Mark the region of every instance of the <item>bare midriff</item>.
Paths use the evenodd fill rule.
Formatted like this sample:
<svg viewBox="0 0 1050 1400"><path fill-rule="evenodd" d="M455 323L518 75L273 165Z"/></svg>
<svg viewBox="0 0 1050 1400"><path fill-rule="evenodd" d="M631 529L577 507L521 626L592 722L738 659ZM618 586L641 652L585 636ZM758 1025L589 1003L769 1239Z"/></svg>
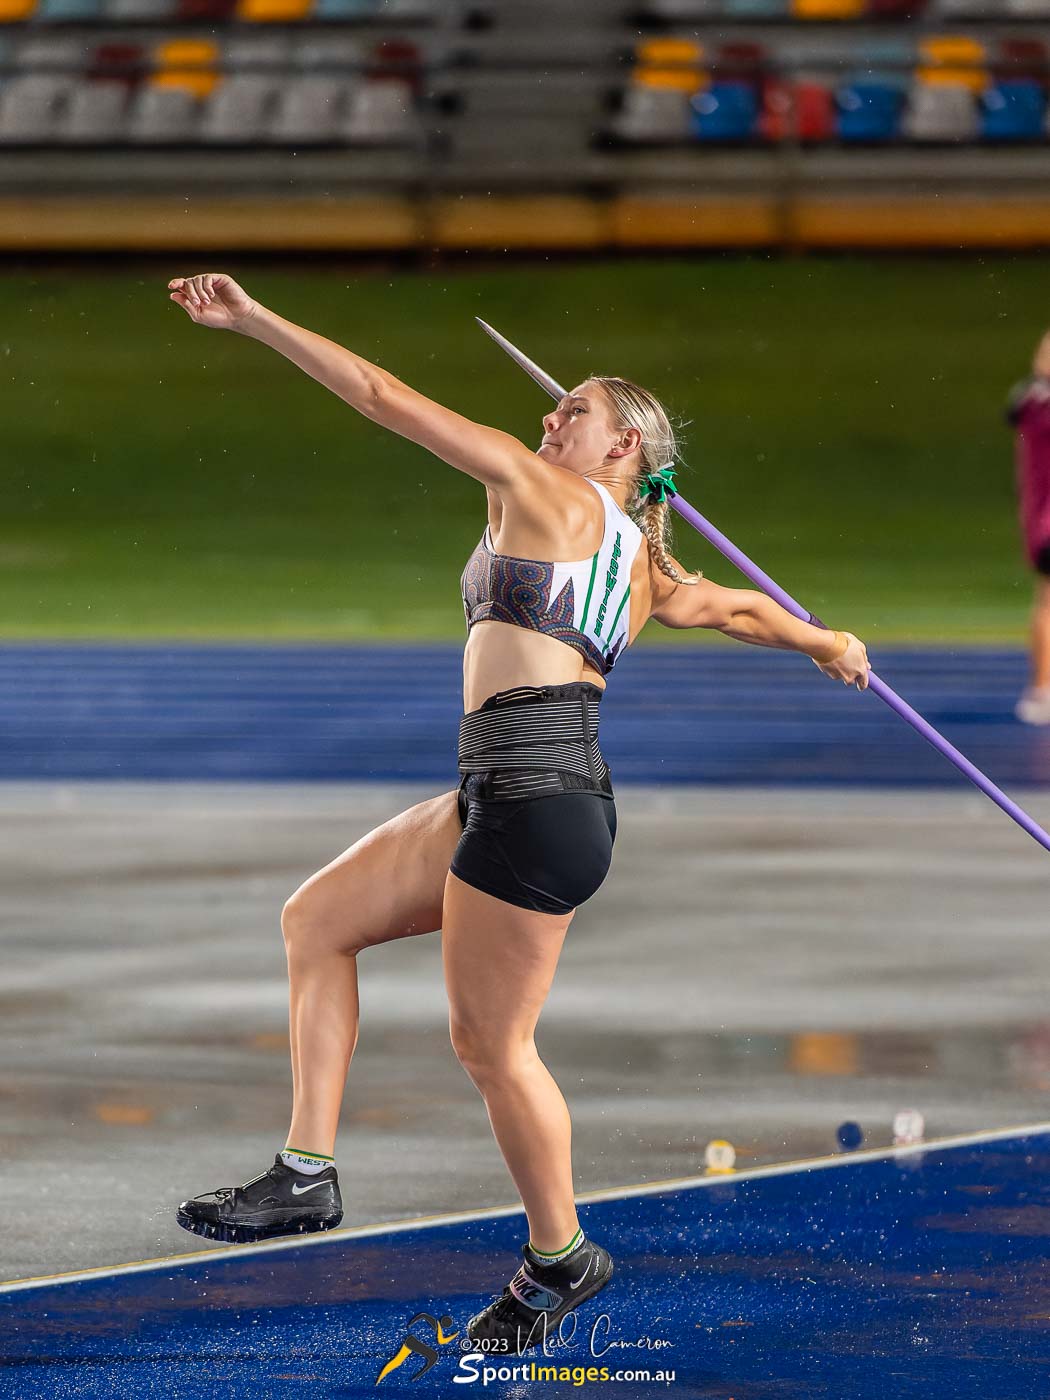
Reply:
<svg viewBox="0 0 1050 1400"><path fill-rule="evenodd" d="M474 623L463 652L464 713L478 709L486 699L497 692L523 686L561 685L585 680L604 690L606 682L575 648L542 633L498 620L487 620Z"/></svg>

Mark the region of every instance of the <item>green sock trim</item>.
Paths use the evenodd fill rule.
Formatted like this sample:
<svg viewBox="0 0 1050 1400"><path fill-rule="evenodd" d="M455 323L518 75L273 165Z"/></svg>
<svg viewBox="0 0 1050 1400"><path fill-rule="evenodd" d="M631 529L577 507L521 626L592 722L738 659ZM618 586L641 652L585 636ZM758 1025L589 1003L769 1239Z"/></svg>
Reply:
<svg viewBox="0 0 1050 1400"><path fill-rule="evenodd" d="M335 1157L310 1151L306 1151L287 1145L283 1151L294 1153L300 1156L329 1161L333 1161Z"/></svg>
<svg viewBox="0 0 1050 1400"><path fill-rule="evenodd" d="M529 1247L530 1251L540 1258L549 1259L553 1259L569 1253L576 1246L583 1236L582 1226L577 1231L568 1244L562 1250L551 1252L540 1251L529 1241Z"/></svg>

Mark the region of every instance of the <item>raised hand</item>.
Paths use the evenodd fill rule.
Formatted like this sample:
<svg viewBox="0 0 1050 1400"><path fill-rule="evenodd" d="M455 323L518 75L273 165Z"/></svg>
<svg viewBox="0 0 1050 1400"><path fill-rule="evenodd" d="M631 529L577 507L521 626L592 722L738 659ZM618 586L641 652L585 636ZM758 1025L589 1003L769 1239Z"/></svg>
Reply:
<svg viewBox="0 0 1050 1400"><path fill-rule="evenodd" d="M168 285L171 299L181 306L195 323L211 328L236 330L242 328L256 313L258 306L231 277L220 272L173 278Z"/></svg>

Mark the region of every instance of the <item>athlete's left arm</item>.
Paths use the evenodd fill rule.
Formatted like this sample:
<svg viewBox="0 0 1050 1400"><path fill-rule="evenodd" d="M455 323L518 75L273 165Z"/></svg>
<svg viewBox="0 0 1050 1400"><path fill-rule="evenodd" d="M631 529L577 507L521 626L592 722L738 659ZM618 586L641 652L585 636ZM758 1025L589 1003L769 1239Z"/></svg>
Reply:
<svg viewBox="0 0 1050 1400"><path fill-rule="evenodd" d="M862 689L867 688L869 667L865 645L848 632L849 643L842 655L829 663L818 658L827 656L835 641L833 633L795 617L769 596L757 590L725 588L704 578L696 585L673 584L650 614L663 625L673 628L709 628L740 641L761 646L798 651L810 657L826 675ZM672 559L680 573L688 572L677 561Z"/></svg>
<svg viewBox="0 0 1050 1400"><path fill-rule="evenodd" d="M170 279L168 286L170 296L200 326L235 331L270 346L371 420L425 447L439 457L499 493L513 493L521 502L545 499L564 475L511 435L476 423L415 392L388 372L321 335L290 322L253 299L226 273L208 273Z"/></svg>
<svg viewBox="0 0 1050 1400"><path fill-rule="evenodd" d="M261 305L241 332L277 350L370 420L426 448L446 462L499 493L524 488L554 489L555 470L511 434L472 421L419 393L393 375L325 337L289 322Z"/></svg>

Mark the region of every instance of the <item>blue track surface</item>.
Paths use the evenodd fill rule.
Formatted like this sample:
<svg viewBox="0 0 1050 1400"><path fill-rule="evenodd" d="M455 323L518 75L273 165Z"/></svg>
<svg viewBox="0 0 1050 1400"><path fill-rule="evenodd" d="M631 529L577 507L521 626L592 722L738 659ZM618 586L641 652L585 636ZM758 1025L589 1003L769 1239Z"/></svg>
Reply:
<svg viewBox="0 0 1050 1400"><path fill-rule="evenodd" d="M675 1371L674 1382L630 1381L558 1387L537 1379L456 1387L463 1324L514 1272L525 1225L521 1215L481 1216L230 1250L72 1281L0 1288L1 1393L20 1397L211 1396L264 1400L303 1392L332 1397L374 1396L380 1368L399 1353L406 1331L432 1345L437 1334L423 1312L455 1334L417 1384L412 1378L426 1360L415 1352L383 1379L379 1393L538 1396L558 1392L639 1398L657 1394L739 1400L1044 1400L1050 1392L1050 1132L1040 1127L890 1154L631 1191L580 1204L583 1227L612 1252L618 1272L603 1292L580 1308L575 1335L547 1355L527 1353L539 1365ZM665 1339L669 1346L627 1347L640 1338Z"/></svg>
<svg viewBox="0 0 1050 1400"><path fill-rule="evenodd" d="M456 785L456 737L461 709L461 648L452 646L65 646L33 644L0 648L0 779L408 780L448 787ZM603 701L602 746L617 783L849 784L853 785L966 786L954 768L872 695L859 695L825 679L809 661L796 655L740 646L732 648L635 648L618 662ZM1012 706L1025 680L1025 658L1021 652L894 650L871 655L878 672L995 781L1008 788L1050 783L1050 729L1029 729L1013 719Z"/></svg>

